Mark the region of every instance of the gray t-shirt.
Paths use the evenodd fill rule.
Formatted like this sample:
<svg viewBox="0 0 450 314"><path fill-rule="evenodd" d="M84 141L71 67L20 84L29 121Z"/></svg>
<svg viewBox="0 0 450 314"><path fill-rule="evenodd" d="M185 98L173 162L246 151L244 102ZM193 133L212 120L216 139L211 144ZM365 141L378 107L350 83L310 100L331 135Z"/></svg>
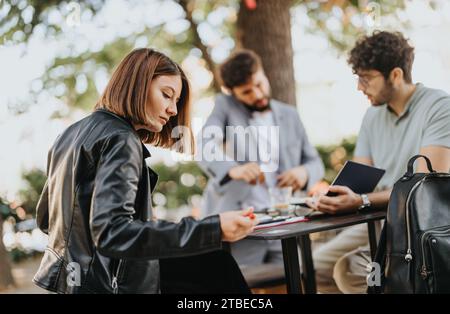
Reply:
<svg viewBox="0 0 450 314"><path fill-rule="evenodd" d="M359 134L355 150L355 157L365 157L371 159L375 167L383 168L387 171L378 185L377 190L389 188L406 172L407 162L414 155L418 154L421 148L432 145L450 148L450 95L441 90L431 89L417 83L415 91L406 105L403 113L399 117L386 105L375 107L370 107L365 114Z"/></svg>

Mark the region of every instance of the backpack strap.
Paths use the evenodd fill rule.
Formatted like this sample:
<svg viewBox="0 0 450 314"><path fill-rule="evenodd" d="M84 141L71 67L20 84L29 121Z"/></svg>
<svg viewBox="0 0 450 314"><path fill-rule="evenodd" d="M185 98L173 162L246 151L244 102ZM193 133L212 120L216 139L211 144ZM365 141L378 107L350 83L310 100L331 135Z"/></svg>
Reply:
<svg viewBox="0 0 450 314"><path fill-rule="evenodd" d="M386 227L387 221L385 220L380 236L378 247L376 252L375 257L373 262L378 263L380 266L380 278L381 286L368 286L367 291L368 294L379 294L383 293L384 289L385 279L385 275L386 253L386 242L387 244L386 237Z"/></svg>

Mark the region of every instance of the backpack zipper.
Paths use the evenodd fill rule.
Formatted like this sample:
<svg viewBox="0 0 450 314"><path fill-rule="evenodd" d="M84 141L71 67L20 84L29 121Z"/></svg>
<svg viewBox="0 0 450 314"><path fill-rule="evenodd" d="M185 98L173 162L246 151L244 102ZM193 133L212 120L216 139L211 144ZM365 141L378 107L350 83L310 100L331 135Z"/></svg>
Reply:
<svg viewBox="0 0 450 314"><path fill-rule="evenodd" d="M423 233L421 237L422 258L422 260L421 275L424 280L426 279L431 272L431 271L427 269L427 264L428 264L426 260L425 247L426 236L430 234L442 234L447 232L450 231L450 228L447 226L444 227L447 229L441 230L432 229ZM443 227L438 227L441 228Z"/></svg>
<svg viewBox="0 0 450 314"><path fill-rule="evenodd" d="M413 258L412 254L411 245L411 238L409 213L410 203L412 195L421 183L424 181L431 175L434 177L450 177L450 175L446 174L429 174L424 177L420 180L414 184L413 188L410 191L407 198L406 205L406 218L407 240L407 249L405 257L405 259L407 263L411 262Z"/></svg>
<svg viewBox="0 0 450 314"><path fill-rule="evenodd" d="M413 188L410 191L407 197L405 215L406 213L406 222L407 242L407 249L405 257L404 257L407 263L409 263L413 259L411 247L411 243L410 226L409 214L410 200L412 195L424 178L414 184Z"/></svg>

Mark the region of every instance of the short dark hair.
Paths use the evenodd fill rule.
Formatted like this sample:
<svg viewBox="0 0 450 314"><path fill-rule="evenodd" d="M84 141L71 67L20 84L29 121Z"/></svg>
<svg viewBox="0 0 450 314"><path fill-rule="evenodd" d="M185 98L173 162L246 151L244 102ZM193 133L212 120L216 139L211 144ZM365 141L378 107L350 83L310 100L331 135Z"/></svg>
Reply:
<svg viewBox="0 0 450 314"><path fill-rule="evenodd" d="M360 70L376 70L382 73L386 80L393 69L397 67L403 69L404 79L408 84L412 82L411 70L414 59L414 49L403 36L400 32L374 31L371 36L364 36L358 40L355 46L350 52L348 62L352 67L354 73Z"/></svg>
<svg viewBox="0 0 450 314"><path fill-rule="evenodd" d="M149 48L140 48L132 51L123 59L114 71L111 78L96 105L95 109L102 108L117 114L127 119L133 123L147 125L149 124L149 120L146 114L145 107L150 96L150 85L152 80L162 75L175 75L180 76L182 83L182 88L180 99L177 103L177 109L178 113L176 117L169 120L160 132L153 132L140 130L139 134L143 142L166 148L170 148L175 144L177 140L171 136L172 130L178 126L186 126L190 131L190 86L185 74L179 65L162 53ZM193 151L194 145L192 139L185 139L190 147L182 148L181 150L189 148Z"/></svg>
<svg viewBox="0 0 450 314"><path fill-rule="evenodd" d="M254 52L250 50L244 49L235 52L221 65L220 70L220 75L224 86L230 89L234 87L242 85L249 81L252 75L260 69L262 68L261 58Z"/></svg>

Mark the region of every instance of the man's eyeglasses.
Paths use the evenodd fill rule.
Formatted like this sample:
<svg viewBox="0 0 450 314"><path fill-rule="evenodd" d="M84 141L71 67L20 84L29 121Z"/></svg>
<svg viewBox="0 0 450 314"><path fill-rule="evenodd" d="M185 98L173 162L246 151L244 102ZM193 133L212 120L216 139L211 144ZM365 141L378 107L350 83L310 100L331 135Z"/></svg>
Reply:
<svg viewBox="0 0 450 314"><path fill-rule="evenodd" d="M356 74L356 75L358 82L359 83L364 87L368 87L371 81L375 78L379 76L383 76L382 74L368 75L361 75L361 76Z"/></svg>

